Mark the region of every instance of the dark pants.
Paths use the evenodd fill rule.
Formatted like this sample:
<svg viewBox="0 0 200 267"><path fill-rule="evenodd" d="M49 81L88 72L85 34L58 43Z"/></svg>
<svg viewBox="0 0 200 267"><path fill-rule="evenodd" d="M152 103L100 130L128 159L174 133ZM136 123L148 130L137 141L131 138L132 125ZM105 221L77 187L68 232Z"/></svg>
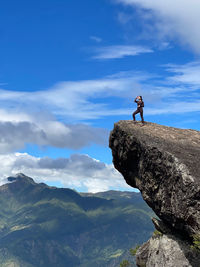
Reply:
<svg viewBox="0 0 200 267"><path fill-rule="evenodd" d="M141 107L137 108L137 110L131 115L133 115L133 119L135 122L135 115L139 113L140 113L142 123L143 121L144 123L143 113L143 109L144 108Z"/></svg>

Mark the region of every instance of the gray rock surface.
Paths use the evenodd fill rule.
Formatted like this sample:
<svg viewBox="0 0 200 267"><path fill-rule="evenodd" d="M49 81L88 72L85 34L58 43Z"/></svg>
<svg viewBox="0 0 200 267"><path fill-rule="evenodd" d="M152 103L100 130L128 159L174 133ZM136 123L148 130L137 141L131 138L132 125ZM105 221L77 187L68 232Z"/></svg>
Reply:
<svg viewBox="0 0 200 267"><path fill-rule="evenodd" d="M164 126L149 122L144 125L138 122L128 121L121 121L116 123L113 130L110 135L109 145L112 150L114 167L122 174L129 185L140 190L144 199L147 203L154 211L160 219L152 218L153 222L157 230L150 240L140 247L136 254L136 262L138 267L200 267L200 163L200 132L189 129L180 129ZM194 245L195 237L198 243Z"/></svg>
<svg viewBox="0 0 200 267"><path fill-rule="evenodd" d="M141 123L133 123L133 121L121 121L116 123L113 130L110 135L109 145L112 150L114 167L121 172L128 184L139 189L144 199L164 223L170 227L175 229L188 236L192 236L200 233L200 132L188 129L179 129L160 125L148 122L143 127Z"/></svg>
<svg viewBox="0 0 200 267"><path fill-rule="evenodd" d="M137 266L142 267L200 267L200 260L199 253L196 249L192 249L189 243L178 238L172 235L160 235L156 236L154 235L150 240L141 246L138 250L136 254L136 262Z"/></svg>

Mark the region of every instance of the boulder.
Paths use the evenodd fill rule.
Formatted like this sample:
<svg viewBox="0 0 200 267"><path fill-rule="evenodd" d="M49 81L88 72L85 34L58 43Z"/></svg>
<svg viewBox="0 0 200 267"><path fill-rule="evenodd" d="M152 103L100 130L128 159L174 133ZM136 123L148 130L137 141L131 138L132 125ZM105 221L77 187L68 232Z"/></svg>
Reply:
<svg viewBox="0 0 200 267"><path fill-rule="evenodd" d="M150 240L144 244L137 250L136 257L136 263L138 267L196 267L200 266L200 257L199 253L195 248L191 248L191 245L186 241L184 241L173 235L169 235L155 234Z"/></svg>

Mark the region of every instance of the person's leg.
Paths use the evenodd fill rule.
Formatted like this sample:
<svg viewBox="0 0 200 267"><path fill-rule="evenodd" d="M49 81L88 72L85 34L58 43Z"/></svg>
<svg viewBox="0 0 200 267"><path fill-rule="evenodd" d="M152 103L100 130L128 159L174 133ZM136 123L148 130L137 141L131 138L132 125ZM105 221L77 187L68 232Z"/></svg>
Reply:
<svg viewBox="0 0 200 267"><path fill-rule="evenodd" d="M139 113L140 111L137 109L132 115L133 117L134 122L135 120L135 115Z"/></svg>
<svg viewBox="0 0 200 267"><path fill-rule="evenodd" d="M142 123L144 123L143 112L143 108L140 108L140 114Z"/></svg>

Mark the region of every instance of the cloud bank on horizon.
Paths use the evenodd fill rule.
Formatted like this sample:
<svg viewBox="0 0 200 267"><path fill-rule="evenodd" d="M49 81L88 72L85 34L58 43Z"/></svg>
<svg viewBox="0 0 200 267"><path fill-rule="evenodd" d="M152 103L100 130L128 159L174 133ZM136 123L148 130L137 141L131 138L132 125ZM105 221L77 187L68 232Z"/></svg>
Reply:
<svg viewBox="0 0 200 267"><path fill-rule="evenodd" d="M11 153L13 154L0 155L1 165L0 178L0 185L7 182L6 178L11 175L14 175L18 173L25 173L29 176L33 178L37 182L44 182L48 184L57 183L63 187L68 187L73 188L79 191L87 191L95 193L100 191L104 191L121 187L125 189L130 190L130 186L127 185L119 172L114 168L112 164L106 164L90 157L88 155L78 154L74 154L67 158L60 158L54 159L47 157L40 158L29 155L26 153Z"/></svg>

